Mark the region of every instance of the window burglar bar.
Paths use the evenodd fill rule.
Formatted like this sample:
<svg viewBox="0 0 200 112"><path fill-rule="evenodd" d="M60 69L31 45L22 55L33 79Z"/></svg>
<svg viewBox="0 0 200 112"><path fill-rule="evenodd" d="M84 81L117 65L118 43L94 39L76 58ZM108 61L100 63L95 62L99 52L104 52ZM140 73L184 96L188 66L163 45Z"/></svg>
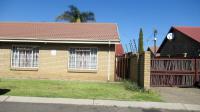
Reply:
<svg viewBox="0 0 200 112"><path fill-rule="evenodd" d="M70 48L69 64L69 69L79 69L92 70L96 70L97 68L97 48Z"/></svg>
<svg viewBox="0 0 200 112"><path fill-rule="evenodd" d="M13 46L12 53L12 67L15 68L37 68L38 66L38 61L39 49L37 47L33 47L17 46Z"/></svg>

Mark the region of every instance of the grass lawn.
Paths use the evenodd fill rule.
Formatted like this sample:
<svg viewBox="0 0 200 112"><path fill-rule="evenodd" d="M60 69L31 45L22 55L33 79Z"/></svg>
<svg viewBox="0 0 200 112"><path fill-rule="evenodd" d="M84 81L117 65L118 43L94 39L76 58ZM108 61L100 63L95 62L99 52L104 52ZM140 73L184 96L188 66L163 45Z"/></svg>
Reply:
<svg viewBox="0 0 200 112"><path fill-rule="evenodd" d="M125 84L123 83L112 83L92 82L68 81L42 80L27 80L7 79L1 79L0 82L0 89L9 89L10 91L3 95L21 96L25 96L46 97L55 97L70 98L91 99L103 99L124 100L130 100L149 101L161 101L160 97L157 93L153 92L144 92L140 90L132 90L126 89Z"/></svg>

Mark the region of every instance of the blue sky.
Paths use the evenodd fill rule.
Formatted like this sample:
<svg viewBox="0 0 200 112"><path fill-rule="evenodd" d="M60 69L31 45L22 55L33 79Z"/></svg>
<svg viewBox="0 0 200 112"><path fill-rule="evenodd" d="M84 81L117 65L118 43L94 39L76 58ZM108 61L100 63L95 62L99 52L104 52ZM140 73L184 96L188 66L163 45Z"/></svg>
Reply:
<svg viewBox="0 0 200 112"><path fill-rule="evenodd" d="M155 27L158 31L158 46L162 42L170 27L173 26L200 26L200 0L0 0L0 22L7 21L14 21L21 22L25 21L32 22L51 22L55 21L55 17L67 10L69 5L74 5L78 7L82 11L91 11L95 13L97 22L108 22L117 23L119 27L120 38L123 45L127 44L128 46L130 40L134 39L138 40L139 29L143 27L144 37L144 42L145 48L153 45L153 30Z"/></svg>

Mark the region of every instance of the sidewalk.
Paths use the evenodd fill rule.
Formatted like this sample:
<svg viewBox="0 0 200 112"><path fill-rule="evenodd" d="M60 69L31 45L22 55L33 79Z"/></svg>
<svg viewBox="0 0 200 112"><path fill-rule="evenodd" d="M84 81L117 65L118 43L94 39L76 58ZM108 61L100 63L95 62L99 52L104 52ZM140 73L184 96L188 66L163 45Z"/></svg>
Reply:
<svg viewBox="0 0 200 112"><path fill-rule="evenodd" d="M15 102L32 103L42 103L59 104L66 104L83 105L90 105L105 106L109 106L126 107L141 108L148 109L152 109L152 108L157 109L161 109L178 110L197 111L200 111L200 105L185 104L179 103L172 103L154 102L149 102L131 101L124 101L106 100L102 100L84 99L79 99L61 98L52 98L34 97L28 97L10 96L0 96L0 103L5 102Z"/></svg>

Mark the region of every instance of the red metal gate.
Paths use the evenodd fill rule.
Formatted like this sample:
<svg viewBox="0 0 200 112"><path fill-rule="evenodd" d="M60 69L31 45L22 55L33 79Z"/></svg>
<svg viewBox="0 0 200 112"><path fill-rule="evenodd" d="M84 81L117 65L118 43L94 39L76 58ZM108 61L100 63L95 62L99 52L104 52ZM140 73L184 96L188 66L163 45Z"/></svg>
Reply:
<svg viewBox="0 0 200 112"><path fill-rule="evenodd" d="M200 85L200 59L196 59L196 83L197 81Z"/></svg>
<svg viewBox="0 0 200 112"><path fill-rule="evenodd" d="M181 87L181 86L185 87L189 87L194 86L195 82L199 82L200 76L200 59L180 59L158 58L156 59L152 59L151 62L151 76L150 78L151 86L177 86Z"/></svg>

